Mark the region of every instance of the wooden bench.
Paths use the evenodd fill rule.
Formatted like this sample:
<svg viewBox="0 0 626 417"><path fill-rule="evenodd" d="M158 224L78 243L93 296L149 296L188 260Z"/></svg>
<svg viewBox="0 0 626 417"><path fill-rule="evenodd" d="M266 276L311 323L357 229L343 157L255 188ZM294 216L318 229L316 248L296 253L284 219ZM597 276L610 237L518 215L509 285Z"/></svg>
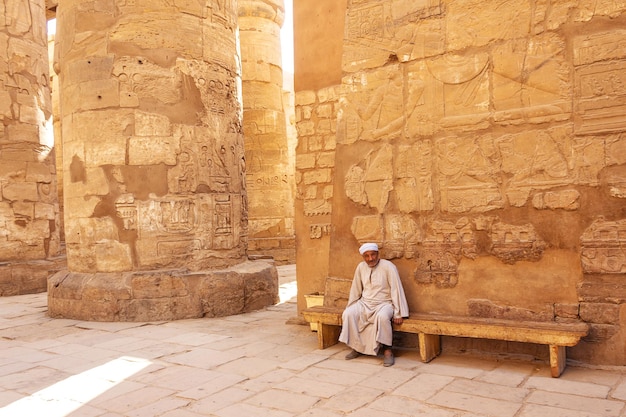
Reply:
<svg viewBox="0 0 626 417"><path fill-rule="evenodd" d="M538 322L495 319L472 317L460 317L439 315L413 314L400 325L393 325L395 331L414 333L418 334L418 338L420 357L423 362L429 362L441 353L441 335L463 337L490 339L530 343L545 344L549 347L551 373L553 377L559 377L566 366L566 347L576 345L582 337L586 336L589 329L587 323L577 322ZM307 322L318 324L318 344L320 349L324 349L337 343L342 323L342 308L319 306L303 310L303 316Z"/></svg>

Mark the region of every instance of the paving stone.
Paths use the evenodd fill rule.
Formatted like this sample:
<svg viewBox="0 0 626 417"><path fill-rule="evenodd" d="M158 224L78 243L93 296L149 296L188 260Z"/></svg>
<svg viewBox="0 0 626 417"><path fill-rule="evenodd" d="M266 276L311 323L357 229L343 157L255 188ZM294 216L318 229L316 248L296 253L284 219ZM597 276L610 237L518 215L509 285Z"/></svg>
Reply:
<svg viewBox="0 0 626 417"><path fill-rule="evenodd" d="M192 402L186 409L190 411L202 414L214 414L219 410L237 404L254 395L256 393L236 387L230 387L210 395L200 400Z"/></svg>
<svg viewBox="0 0 626 417"><path fill-rule="evenodd" d="M163 413L176 410L184 407L188 405L190 401L179 398L166 397L140 408L129 411L126 414L127 417L148 417L161 416Z"/></svg>
<svg viewBox="0 0 626 417"><path fill-rule="evenodd" d="M316 353L306 353L301 355L284 363L280 364L281 369L282 368L300 371L305 369L310 366L321 362L327 359L327 357L320 355Z"/></svg>
<svg viewBox="0 0 626 417"><path fill-rule="evenodd" d="M288 370L279 368L254 378L247 379L239 385L241 388L252 391L257 392L265 391L273 388L277 385L293 377L294 373Z"/></svg>
<svg viewBox="0 0 626 417"><path fill-rule="evenodd" d="M484 382L513 387L519 387L526 379L532 375L534 367L532 363L522 363L518 362L516 363L501 363L497 368L485 372L477 377L476 379Z"/></svg>
<svg viewBox="0 0 626 417"><path fill-rule="evenodd" d="M321 368L316 365L301 372L300 375L303 378L324 382L333 383L345 386L351 386L358 383L368 377L367 375L351 372Z"/></svg>
<svg viewBox="0 0 626 417"><path fill-rule="evenodd" d="M130 411L143 407L170 395L174 393L174 391L162 388L146 386L137 390L127 392L104 403L99 403L99 406L109 411L119 413L126 415Z"/></svg>
<svg viewBox="0 0 626 417"><path fill-rule="evenodd" d="M596 398L592 398L587 396L583 396L577 393L566 394L544 391L535 391L525 400L529 403L544 405L579 411L600 414L606 417L619 416L625 405L623 401L619 401Z"/></svg>
<svg viewBox="0 0 626 417"><path fill-rule="evenodd" d="M260 393L244 401L248 404L263 408L276 409L294 413L300 413L305 411L310 408L319 401L318 397L298 393L290 391L275 389L271 389Z"/></svg>
<svg viewBox="0 0 626 417"><path fill-rule="evenodd" d="M318 409L312 409L305 412L297 415L297 417L340 417L345 416L345 414L341 414L330 411L331 410L322 409L316 408Z"/></svg>
<svg viewBox="0 0 626 417"><path fill-rule="evenodd" d="M611 394L610 396L613 398L620 400L626 401L626 377L615 389Z"/></svg>
<svg viewBox="0 0 626 417"><path fill-rule="evenodd" d="M289 412L278 410L259 407L250 404L238 403L221 409L211 414L220 417L240 417L244 416L249 417L291 417L295 414Z"/></svg>
<svg viewBox="0 0 626 417"><path fill-rule="evenodd" d="M486 372L491 371L497 367L497 363L466 356L445 355L437 357L420 369L420 371L438 375L442 375L472 379L478 377Z"/></svg>
<svg viewBox="0 0 626 417"><path fill-rule="evenodd" d="M475 395L452 392L453 391L443 390L427 400L427 403L451 409L462 410L474 413L481 414L488 416L509 417L513 417L521 407L521 403L517 403L477 396Z"/></svg>
<svg viewBox="0 0 626 417"><path fill-rule="evenodd" d="M329 398L346 389L345 386L298 377L293 377L275 386L275 388L322 398Z"/></svg>
<svg viewBox="0 0 626 417"><path fill-rule="evenodd" d="M442 390L445 386L453 382L455 378L448 376L435 375L424 373L416 376L412 379L403 384L395 390L393 392L394 395L404 396L422 401L430 398L438 392Z"/></svg>
<svg viewBox="0 0 626 417"><path fill-rule="evenodd" d="M226 374L215 372L216 376L203 384L201 384L187 390L178 393L177 395L183 398L187 398L195 400L199 400L230 387L232 387L241 382L246 380L246 378L240 375Z"/></svg>
<svg viewBox="0 0 626 417"><path fill-rule="evenodd" d="M220 351L203 348L195 348L193 349L167 356L162 358L162 360L175 364L199 367L199 368L210 369L238 359L243 356L237 351L228 351L224 352Z"/></svg>
<svg viewBox="0 0 626 417"><path fill-rule="evenodd" d="M394 367L384 367L375 374L359 383L360 386L363 386L380 389L387 391L393 390L414 377L416 373L413 371Z"/></svg>
<svg viewBox="0 0 626 417"><path fill-rule="evenodd" d="M509 386L505 386L477 381L464 379L457 379L445 387L445 390L464 394L475 395L483 397L497 399L512 402L522 402L529 393L529 389L519 388L514 388Z"/></svg>
<svg viewBox="0 0 626 417"><path fill-rule="evenodd" d="M533 404L528 404L523 408L518 417L590 417L606 417L605 414L593 412L576 410Z"/></svg>
<svg viewBox="0 0 626 417"><path fill-rule="evenodd" d="M378 396L383 394L384 391L365 387L358 387L354 386L346 389L346 390L339 392L334 396L325 402L324 402L322 406L331 410L338 411L345 413L348 413L358 409L371 402L373 398L377 398Z"/></svg>
<svg viewBox="0 0 626 417"><path fill-rule="evenodd" d="M446 410L430 406L412 398L388 395L388 396L378 398L373 403L368 406L368 408L392 413L396 415L417 416L440 417L455 417L455 411Z"/></svg>
<svg viewBox="0 0 626 417"><path fill-rule="evenodd" d="M262 374L277 369L280 364L278 361L256 358L239 358L218 367L216 369L221 372L239 374L251 378L257 377Z"/></svg>
<svg viewBox="0 0 626 417"><path fill-rule="evenodd" d="M588 397L606 398L610 389L608 386L600 385L592 383L572 381L559 378L530 377L523 386L525 388L530 388L559 393L566 393Z"/></svg>

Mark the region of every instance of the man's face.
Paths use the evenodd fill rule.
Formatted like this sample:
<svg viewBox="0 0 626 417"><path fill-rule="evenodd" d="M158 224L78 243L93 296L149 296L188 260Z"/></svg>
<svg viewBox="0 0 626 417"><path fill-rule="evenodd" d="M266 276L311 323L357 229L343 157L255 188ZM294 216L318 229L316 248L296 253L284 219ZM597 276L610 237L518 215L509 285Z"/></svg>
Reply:
<svg viewBox="0 0 626 417"><path fill-rule="evenodd" d="M379 252L377 251L365 251L362 256L364 260L370 268L374 267L378 264L379 260Z"/></svg>

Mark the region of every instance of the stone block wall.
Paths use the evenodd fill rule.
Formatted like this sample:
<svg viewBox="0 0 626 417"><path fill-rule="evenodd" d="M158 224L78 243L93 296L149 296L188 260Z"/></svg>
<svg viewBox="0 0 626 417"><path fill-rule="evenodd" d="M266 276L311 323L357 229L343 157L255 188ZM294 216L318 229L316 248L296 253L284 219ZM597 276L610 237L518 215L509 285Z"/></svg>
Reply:
<svg viewBox="0 0 626 417"><path fill-rule="evenodd" d="M54 143L52 132L52 111L47 50L45 2L41 0L26 2L7 2L0 6L0 295L11 295L45 291L47 274L58 269L58 257L60 250L60 229L56 177Z"/></svg>
<svg viewBox="0 0 626 417"><path fill-rule="evenodd" d="M304 278L298 280L298 297L299 305L304 305L304 295L324 291L324 281L328 273L328 265L324 257L328 254L331 229L331 222L336 143L336 123L339 104L339 88L335 86L314 91L310 90L301 91L296 94L295 108L296 114L296 126L298 134L298 146L296 150L296 212L300 214L297 218L297 258L298 276Z"/></svg>
<svg viewBox="0 0 626 417"><path fill-rule="evenodd" d="M591 363L618 364L626 363L626 306L624 299L626 264L623 247L626 170L626 124L622 114L626 104L626 50L623 45L626 5L615 1L590 4L572 1L506 3L470 0L371 1L352 0L339 12L345 16L343 37L325 37L324 42L343 45L342 81L337 85L339 100L328 250L306 263L328 265L327 277L350 278L359 259L358 246L367 240L379 243L383 257L393 260L399 267L412 311L461 315L552 321L576 319L591 323L591 334L568 353L573 358ZM307 36L303 18L294 25L301 36ZM298 250L305 252L315 244L300 239ZM298 161L312 160L300 143ZM299 134L316 132L310 123L299 128ZM455 339L457 349L467 349L467 342ZM317 277L310 277L317 289L323 289ZM305 176L300 163L297 174Z"/></svg>

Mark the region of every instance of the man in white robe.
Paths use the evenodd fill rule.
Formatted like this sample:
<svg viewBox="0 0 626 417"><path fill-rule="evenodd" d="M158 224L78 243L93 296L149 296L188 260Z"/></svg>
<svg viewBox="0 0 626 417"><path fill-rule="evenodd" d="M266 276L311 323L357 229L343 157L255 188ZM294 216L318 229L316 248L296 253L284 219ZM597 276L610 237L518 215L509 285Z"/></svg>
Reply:
<svg viewBox="0 0 626 417"><path fill-rule="evenodd" d="M403 321L403 317L408 317L409 313L408 306L398 271L393 263L387 260L379 258L378 246L374 243L365 243L358 249L364 260L357 265L352 283L347 306L342 315L343 324L339 340L353 349L346 355L346 359L354 359L362 354L375 355L382 349L384 358L383 362L384 366L390 366L394 364L394 358L392 350L392 322L400 325Z"/></svg>

